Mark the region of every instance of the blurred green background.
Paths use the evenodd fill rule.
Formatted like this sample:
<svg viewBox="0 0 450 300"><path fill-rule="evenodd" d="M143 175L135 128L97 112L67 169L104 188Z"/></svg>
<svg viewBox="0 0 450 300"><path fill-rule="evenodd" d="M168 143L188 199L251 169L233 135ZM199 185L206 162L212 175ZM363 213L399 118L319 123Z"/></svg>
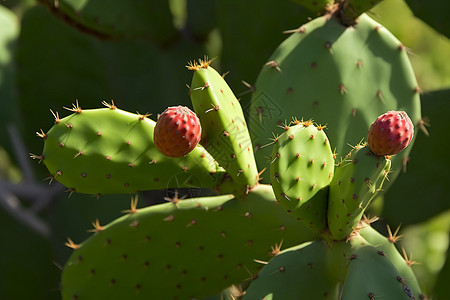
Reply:
<svg viewBox="0 0 450 300"><path fill-rule="evenodd" d="M101 102L114 100L120 108L134 112L151 113L154 118L168 106L180 104L190 106L187 86L191 75L185 68L186 63L204 56L216 57L212 65L222 73L229 72L226 79L245 107L250 99L248 88L242 81L252 84L269 56L285 37L282 31L296 28L316 16L294 2L268 0L248 1L154 0L150 1L28 0L2 0L0 4L0 293L0 299L59 299L59 279L61 268L72 251L64 245L69 235L76 243L85 240L91 223L98 218L102 225L118 217L121 210L128 208L130 197L126 195L104 196L100 198L78 194L71 195L55 182L49 186L45 167L29 158L29 153L40 153L43 144L34 132L49 129L55 120L49 110L58 111L62 117L70 113L63 109L78 99L82 108L101 107ZM413 267L426 293L444 299L446 283L450 282L450 262L448 255L450 224L450 197L443 188L449 183L448 136L445 124L450 106L450 25L446 15L450 10L449 1L385 0L368 13L393 33L406 46L423 93L422 98L423 117L430 135L419 134L405 173L400 175L392 189L373 206L372 213L382 216L377 227L386 234L386 223L393 228L402 225L400 233L404 235L399 245L418 263ZM165 191L143 192L141 206L156 203L165 196Z"/></svg>

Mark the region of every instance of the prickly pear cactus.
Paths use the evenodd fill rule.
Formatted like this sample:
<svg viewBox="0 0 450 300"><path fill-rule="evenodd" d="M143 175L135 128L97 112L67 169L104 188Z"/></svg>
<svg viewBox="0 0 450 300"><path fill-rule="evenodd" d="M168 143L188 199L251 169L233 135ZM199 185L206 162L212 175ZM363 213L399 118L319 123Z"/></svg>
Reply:
<svg viewBox="0 0 450 300"><path fill-rule="evenodd" d="M55 113L55 125L47 133L37 132L44 140L44 148L42 154L36 158L43 160L52 177L65 185L73 192L77 192L98 195L113 193L135 193L142 190L159 189L174 187L212 187L218 184L224 172L208 152L201 146L196 147L192 152L180 159L169 158L161 153L156 147L153 141L153 131L155 124L147 115L133 114L119 109L113 104L107 104L108 108L96 109L83 109L77 104L71 109L74 113L62 119Z"/></svg>
<svg viewBox="0 0 450 300"><path fill-rule="evenodd" d="M116 299L197 299L212 295L234 283L238 283L253 276L257 273L261 265L255 262L256 258L263 260L269 259L276 244L293 245L300 240L306 241L312 236L305 227L294 218L286 216L284 209L275 205L273 193L269 186L261 185L254 189L243 199L238 199L230 195L187 199L141 209L132 206L128 214L105 226L98 225L94 228L95 234L83 243L72 246L75 250L66 265L62 278L62 294L64 299L97 299L101 298Z"/></svg>
<svg viewBox="0 0 450 300"><path fill-rule="evenodd" d="M349 151L347 144L355 145L365 137L370 126L377 116L390 110L405 110L409 115L414 125L418 125L420 118L419 88L404 46L389 31L366 15L361 15L352 26L342 25L336 16L328 14L301 26L297 29L290 31L291 35L277 48L259 74L248 113L249 117L249 127L254 134L255 154L259 169L267 167L271 149L262 146L268 142L276 128L285 120L294 117L307 119L312 118L319 123L328 125L327 134L339 158ZM408 156L410 149L406 150L392 158L391 185L401 168L402 161Z"/></svg>

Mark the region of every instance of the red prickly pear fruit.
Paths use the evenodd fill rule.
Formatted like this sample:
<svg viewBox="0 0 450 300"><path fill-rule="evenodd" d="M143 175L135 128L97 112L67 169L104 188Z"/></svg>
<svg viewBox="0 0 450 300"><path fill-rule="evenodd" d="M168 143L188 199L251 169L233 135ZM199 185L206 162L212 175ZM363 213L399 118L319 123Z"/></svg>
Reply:
<svg viewBox="0 0 450 300"><path fill-rule="evenodd" d="M372 152L380 156L396 154L408 146L412 139L414 131L414 127L407 113L403 111L388 111L388 112L379 116L371 126L368 133L368 143Z"/></svg>
<svg viewBox="0 0 450 300"><path fill-rule="evenodd" d="M171 157L181 157L187 154L195 148L200 140L202 131L201 125L197 115L188 108L183 106L176 106L174 107L169 107L159 116L154 129L154 142L159 151L165 155Z"/></svg>

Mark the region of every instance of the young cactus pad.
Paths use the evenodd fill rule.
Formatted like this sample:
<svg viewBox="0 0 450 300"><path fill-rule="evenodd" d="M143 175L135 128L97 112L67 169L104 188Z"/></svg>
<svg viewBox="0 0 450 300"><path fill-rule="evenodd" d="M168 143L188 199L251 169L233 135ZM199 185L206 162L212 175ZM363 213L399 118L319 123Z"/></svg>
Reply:
<svg viewBox="0 0 450 300"><path fill-rule="evenodd" d="M62 276L62 294L64 300L81 299L108 299L112 300L133 299L199 299L216 294L231 285L253 277L262 265L253 260L268 260L273 247L278 244L289 247L312 238L310 231L300 222L288 216L282 208L277 206L270 186L260 185L249 192L245 199L239 199L229 195L189 199L140 209L131 209L130 213L103 227L96 226L96 233L80 245L72 245L76 249L66 264Z"/></svg>
<svg viewBox="0 0 450 300"><path fill-rule="evenodd" d="M388 237L385 237L365 222L361 222L360 225L359 235L372 245L376 245L379 251L389 258L390 261L394 266L398 272L402 283L410 289L414 295L419 295L419 299L425 299L421 292L420 286L412 269L414 262L410 260L404 251L404 257L398 252L394 243L399 239L391 233Z"/></svg>
<svg viewBox="0 0 450 300"><path fill-rule="evenodd" d="M218 184L224 172L208 152L202 147L198 146L187 155L181 158L169 158L162 154L155 146L153 140L153 130L155 126L155 122L142 115L130 113L119 109L112 105L107 108L82 110L77 104L73 109L74 113L61 119L56 115L55 124L48 132L39 134L44 140L44 149L41 158L44 162L52 177L68 187L71 191L96 195L114 193L134 193L141 190L145 190L184 187L213 187Z"/></svg>
<svg viewBox="0 0 450 300"><path fill-rule="evenodd" d="M252 144L241 106L230 88L222 76L210 66L210 61L205 61L201 60L197 63L192 63L187 67L194 72L190 90L191 100L195 111L201 122L203 130L201 144L210 152L236 183L245 189L258 183L258 173L254 157Z"/></svg>
<svg viewBox="0 0 450 300"><path fill-rule="evenodd" d="M389 159L383 156L377 156L370 151L369 146L359 145L354 147L344 159L336 168L334 177L330 185L328 209L328 221L329 229L333 237L338 240L343 239L356 228L370 202L381 188L390 170L391 163Z"/></svg>
<svg viewBox="0 0 450 300"><path fill-rule="evenodd" d="M275 138L272 153L270 168L270 176L275 195L280 203L284 207L297 218L303 221L306 225L319 231L326 228L326 223L327 192L323 189L330 184L333 177L334 167L334 160L329 141L324 131L322 126L315 127L310 120L305 122L293 122L299 124L284 127L285 131L280 136Z"/></svg>
<svg viewBox="0 0 450 300"><path fill-rule="evenodd" d="M269 262L261 271L256 279L252 282L243 299L244 300L266 299L281 300L308 299L339 299L338 281L329 274L328 253L329 250L326 244L321 240L316 241L306 243L284 250L272 259Z"/></svg>
<svg viewBox="0 0 450 300"><path fill-rule="evenodd" d="M348 271L344 284L342 292L342 296L340 299L344 300L365 299L374 300L379 298L393 300L403 300L420 299L418 294L414 295L410 288L403 282L403 278L399 274L397 270L386 255L376 247L362 244L354 246L354 250L350 256Z"/></svg>
<svg viewBox="0 0 450 300"><path fill-rule="evenodd" d="M404 46L386 29L363 13L358 19L356 25L347 27L341 24L337 18L327 15L313 20L297 29L277 48L261 71L255 84L256 89L252 96L252 100L249 112L249 126L254 136L255 154L259 169L268 166L267 159L270 155L270 149L262 147L281 123L293 115L306 119L313 118L317 123L327 124L327 134L338 155L345 156L347 144L355 145L366 135L371 124L379 115L390 110L402 110L408 113L414 125L420 121L420 101L418 85ZM390 183L400 170L404 158L408 157L411 147L393 157L393 172Z"/></svg>

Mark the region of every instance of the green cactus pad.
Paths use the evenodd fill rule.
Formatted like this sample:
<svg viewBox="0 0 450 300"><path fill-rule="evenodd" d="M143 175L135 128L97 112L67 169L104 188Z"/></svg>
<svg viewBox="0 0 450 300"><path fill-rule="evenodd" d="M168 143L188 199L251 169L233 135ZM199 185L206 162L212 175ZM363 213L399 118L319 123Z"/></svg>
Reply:
<svg viewBox="0 0 450 300"><path fill-rule="evenodd" d="M271 299L276 300L315 299L338 299L338 282L330 273L328 261L328 255L329 249L323 241L319 240L314 242L302 244L285 250L270 260L268 264L263 268L247 290L243 300Z"/></svg>
<svg viewBox="0 0 450 300"><path fill-rule="evenodd" d="M292 116L306 119L313 118L316 122L328 125L327 135L336 149L338 157L347 154L347 144L355 145L365 137L372 122L380 115L390 110L405 110L411 118L413 124L417 125L420 119L420 102L418 85L404 46L387 30L363 13L355 26L345 27L334 17L324 16L313 20L297 29L277 48L261 71L255 84L256 90L252 96L252 102L248 112L250 131L254 138L256 160L260 169L268 166L267 158L270 154L270 149L261 147L281 123ZM392 157L393 169L389 185L401 169L403 161L409 154L412 147Z"/></svg>
<svg viewBox="0 0 450 300"><path fill-rule="evenodd" d="M398 274L401 278L403 283L411 290L414 295L422 295L421 289L414 273L411 266L414 263L407 258L409 257L403 257L397 250L395 244L396 238L395 236L391 236L387 238L378 232L367 223L361 222L361 228L358 233L368 242L372 245L376 246L383 254L387 256L398 272ZM425 299L420 297L418 299Z"/></svg>
<svg viewBox="0 0 450 300"><path fill-rule="evenodd" d="M97 195L115 193L133 193L144 190L180 187L213 187L223 178L224 172L203 147L198 146L189 154L181 158L169 158L160 153L153 142L153 129L156 123L143 115L134 114L118 109L113 104L108 108L82 110L78 105L73 108L73 114L61 119L56 115L55 125L46 133L39 134L45 141L43 152L41 156L52 177L60 182L75 192Z"/></svg>
<svg viewBox="0 0 450 300"><path fill-rule="evenodd" d="M252 144L241 106L230 88L222 76L209 65L211 61L206 61L200 60L199 63L191 63L187 68L194 71L192 82L190 90L190 94L194 109L202 125L202 144L228 173L235 182L242 188L246 189L258 183L258 173L254 157Z"/></svg>
<svg viewBox="0 0 450 300"><path fill-rule="evenodd" d="M200 299L217 293L233 284L253 277L261 266L253 259L268 260L273 247L282 242L283 246L290 247L299 242L304 242L313 238L310 231L300 222L286 214L284 209L276 205L271 186L260 185L249 192L245 199L235 198L231 195L189 199L174 203L168 203L135 210L105 226L80 245L73 245L76 249L64 267L62 278L62 294L64 300L81 299Z"/></svg>
<svg viewBox="0 0 450 300"><path fill-rule="evenodd" d="M334 177L330 185L328 209L328 223L329 229L333 237L339 240L343 239L355 229L370 202L380 190L390 170L391 163L389 159L383 156L377 156L371 152L368 146L359 145L354 147L342 162L340 162L336 168Z"/></svg>
<svg viewBox="0 0 450 300"><path fill-rule="evenodd" d="M354 250L349 257L349 261L348 272L343 287L341 300L352 300L367 299L372 300L380 298L391 300L403 300L420 299L417 294L416 296L405 283L394 266L386 255L376 247L362 244L354 245Z"/></svg>
<svg viewBox="0 0 450 300"><path fill-rule="evenodd" d="M322 127L316 127L309 121L290 126L286 126L284 131L280 136L275 138L272 152L270 168L270 176L275 195L282 206L308 226L318 231L323 230L326 226L327 195L328 191L323 189L330 184L333 177L334 169L334 160L329 141Z"/></svg>

